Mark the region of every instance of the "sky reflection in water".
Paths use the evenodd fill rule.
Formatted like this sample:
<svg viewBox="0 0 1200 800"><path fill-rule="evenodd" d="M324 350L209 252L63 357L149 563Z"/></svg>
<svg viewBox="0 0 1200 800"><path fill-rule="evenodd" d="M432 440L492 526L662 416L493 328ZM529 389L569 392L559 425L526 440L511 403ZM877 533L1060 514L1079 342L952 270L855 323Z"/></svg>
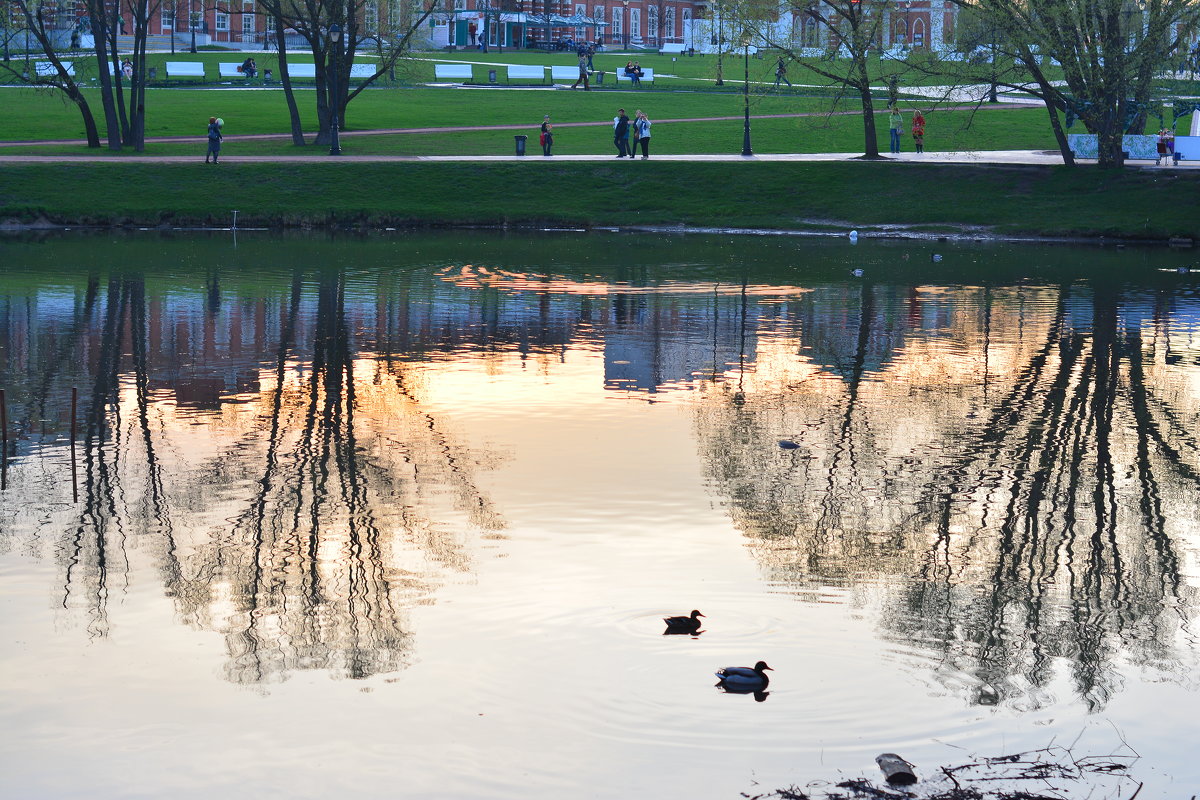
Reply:
<svg viewBox="0 0 1200 800"><path fill-rule="evenodd" d="M951 245L697 239L471 237L468 260L456 235L375 240L75 239L0 244L0 374L13 435L0 504L6 680L4 769L22 795L130 796L121 768L135 765L147 794L327 796L334 786L364 795L435 797L668 796L719 797L867 771L876 752L893 749L932 766L978 751L989 755L1089 732L1104 753L1124 736L1140 753L1157 797L1200 784L1186 742L1195 702L1200 278L1171 272L1187 254ZM777 670L762 704L713 689L714 668L766 659ZM662 637L661 617L698 607L708 616L702 637ZM78 387L76 446L69 446L71 387ZM67 752L82 760L70 775L50 766ZM683 758L690 769L663 773L662 761Z"/></svg>

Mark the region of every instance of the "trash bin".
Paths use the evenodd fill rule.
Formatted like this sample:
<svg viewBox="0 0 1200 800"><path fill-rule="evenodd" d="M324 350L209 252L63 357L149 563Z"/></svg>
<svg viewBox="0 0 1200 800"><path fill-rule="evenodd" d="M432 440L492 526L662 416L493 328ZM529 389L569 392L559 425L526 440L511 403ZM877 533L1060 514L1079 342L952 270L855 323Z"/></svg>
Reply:
<svg viewBox="0 0 1200 800"><path fill-rule="evenodd" d="M603 84L605 72L603 71L598 71L594 73L594 82L597 84Z"/></svg>
<svg viewBox="0 0 1200 800"><path fill-rule="evenodd" d="M488 75L489 83L493 84L497 83L497 70L493 69L488 69Z"/></svg>
<svg viewBox="0 0 1200 800"><path fill-rule="evenodd" d="M516 154L518 156L524 156L526 152L527 135L514 135L515 142Z"/></svg>
<svg viewBox="0 0 1200 800"><path fill-rule="evenodd" d="M148 70L148 80L153 81L157 79L157 67L150 67Z"/></svg>

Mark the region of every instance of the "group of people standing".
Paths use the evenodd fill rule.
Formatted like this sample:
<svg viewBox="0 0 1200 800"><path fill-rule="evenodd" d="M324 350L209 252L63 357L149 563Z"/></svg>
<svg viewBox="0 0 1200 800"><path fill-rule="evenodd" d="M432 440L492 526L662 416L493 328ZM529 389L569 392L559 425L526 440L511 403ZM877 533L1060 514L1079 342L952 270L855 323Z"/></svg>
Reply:
<svg viewBox="0 0 1200 800"><path fill-rule="evenodd" d="M617 158L635 158L637 150L640 144L643 160L648 159L650 146L652 124L645 112L637 110L633 119L628 117L624 108L620 108L616 117L613 118L614 145L617 150ZM550 115L545 115L540 127L539 141L542 147L544 156L552 156L554 136Z"/></svg>
<svg viewBox="0 0 1200 800"><path fill-rule="evenodd" d="M617 116L613 119L614 133L614 144L618 153L617 158L635 158L637 149L640 143L642 151L642 160L648 159L652 124L645 113L640 109L635 112L635 116L632 120L627 116L624 108L619 108Z"/></svg>
<svg viewBox="0 0 1200 800"><path fill-rule="evenodd" d="M890 153L901 153L900 144L901 138L904 127L904 119L898 107L894 105L890 106L889 121ZM924 140L926 124L925 118L918 108L912 112L911 131L915 147L915 152L924 153Z"/></svg>

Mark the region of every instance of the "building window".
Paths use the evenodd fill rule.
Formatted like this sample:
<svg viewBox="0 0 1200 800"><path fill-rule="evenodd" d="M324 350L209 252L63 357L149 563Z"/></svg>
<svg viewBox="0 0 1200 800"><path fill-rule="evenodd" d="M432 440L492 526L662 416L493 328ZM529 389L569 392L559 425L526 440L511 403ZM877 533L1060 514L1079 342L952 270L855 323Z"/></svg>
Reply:
<svg viewBox="0 0 1200 800"><path fill-rule="evenodd" d="M640 9L634 8L630 10L630 29L631 35L636 39L641 37L641 28Z"/></svg>
<svg viewBox="0 0 1200 800"><path fill-rule="evenodd" d="M914 47L924 47L924 23L922 19L918 19L913 21L912 39Z"/></svg>
<svg viewBox="0 0 1200 800"><path fill-rule="evenodd" d="M173 10L163 9L161 12L161 28L165 30L173 28L173 20L174 12Z"/></svg>
<svg viewBox="0 0 1200 800"><path fill-rule="evenodd" d="M658 23L659 19L657 6L650 6L647 13L647 33L652 39L658 35Z"/></svg>
<svg viewBox="0 0 1200 800"><path fill-rule="evenodd" d="M614 37L619 37L623 32L623 8L618 6L612 8L612 17L611 32Z"/></svg>
<svg viewBox="0 0 1200 800"><path fill-rule="evenodd" d="M664 12L664 16L665 20L662 34L664 38L676 38L676 11L674 6L668 6Z"/></svg>
<svg viewBox="0 0 1200 800"><path fill-rule="evenodd" d="M217 31L223 32L229 30L229 16L227 13L217 12L215 16L215 26Z"/></svg>
<svg viewBox="0 0 1200 800"><path fill-rule="evenodd" d="M241 18L242 22L242 31L243 37L253 36L255 32L255 18L253 14L247 14L243 13Z"/></svg>

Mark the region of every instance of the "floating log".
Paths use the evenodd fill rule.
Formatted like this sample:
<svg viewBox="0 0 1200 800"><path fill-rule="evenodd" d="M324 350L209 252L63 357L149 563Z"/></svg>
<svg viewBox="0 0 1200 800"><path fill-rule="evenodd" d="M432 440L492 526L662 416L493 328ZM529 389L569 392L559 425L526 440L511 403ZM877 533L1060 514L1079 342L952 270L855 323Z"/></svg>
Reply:
<svg viewBox="0 0 1200 800"><path fill-rule="evenodd" d="M918 782L915 774L913 765L895 753L885 753L876 757L876 762L884 774L888 783L895 785L910 785Z"/></svg>

